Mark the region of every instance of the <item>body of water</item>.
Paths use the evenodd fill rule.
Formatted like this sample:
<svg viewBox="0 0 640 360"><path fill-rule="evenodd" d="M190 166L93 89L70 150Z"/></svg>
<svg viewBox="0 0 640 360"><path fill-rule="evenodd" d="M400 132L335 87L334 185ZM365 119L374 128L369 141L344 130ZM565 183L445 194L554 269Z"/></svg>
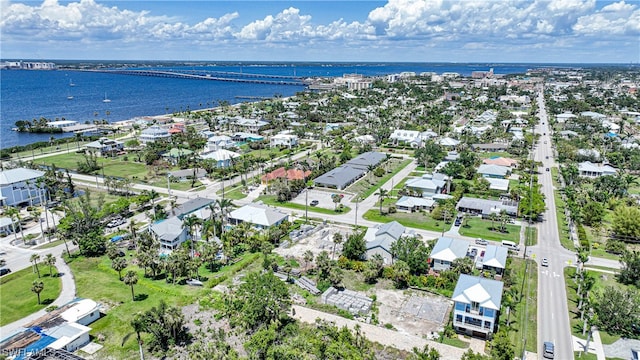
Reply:
<svg viewBox="0 0 640 360"><path fill-rule="evenodd" d="M0 75L0 149L40 141L47 141L53 135L20 133L11 130L17 120L30 120L43 117L51 120L60 119L73 120L81 123L104 119L110 122L130 119L135 117L159 115L188 109L192 110L216 106L221 101L227 101L232 104L248 100L235 98L238 96L271 97L277 94L287 97L305 89L301 86L276 85L149 77L66 70L45 71L1 70ZM264 63L260 64L216 65L163 68L162 70L204 70L307 77L334 77L353 72L371 77L408 71L421 72L430 71L438 73L457 72L463 75L470 75L472 71L493 69L496 74L524 73L528 69L548 66L539 64L438 64L434 63L386 64L331 64L311 63L281 64ZM55 137L70 136L56 133ZM111 102L103 102L106 96Z"/></svg>

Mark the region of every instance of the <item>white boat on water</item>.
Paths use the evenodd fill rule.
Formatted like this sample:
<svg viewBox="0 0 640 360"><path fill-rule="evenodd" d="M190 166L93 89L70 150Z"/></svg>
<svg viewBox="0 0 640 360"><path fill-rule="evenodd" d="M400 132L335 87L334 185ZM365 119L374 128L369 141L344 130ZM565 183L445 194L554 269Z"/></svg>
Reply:
<svg viewBox="0 0 640 360"><path fill-rule="evenodd" d="M68 100L72 100L75 98L71 95L70 95L68 96L67 97Z"/></svg>
<svg viewBox="0 0 640 360"><path fill-rule="evenodd" d="M105 96L103 100L103 103L110 103L111 101L111 100L107 98L107 94L105 92Z"/></svg>
<svg viewBox="0 0 640 360"><path fill-rule="evenodd" d="M69 82L69 86L72 87L76 86L75 85L75 82L74 84L70 78Z"/></svg>

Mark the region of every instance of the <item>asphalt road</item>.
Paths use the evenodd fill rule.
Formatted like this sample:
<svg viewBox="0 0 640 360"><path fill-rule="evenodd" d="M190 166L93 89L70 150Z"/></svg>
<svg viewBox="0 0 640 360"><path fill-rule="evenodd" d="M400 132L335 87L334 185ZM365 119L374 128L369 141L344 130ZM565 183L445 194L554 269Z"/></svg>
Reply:
<svg viewBox="0 0 640 360"><path fill-rule="evenodd" d="M545 170L556 166L553 153L547 117L542 89L537 99L539 108L539 115L540 121L536 127L536 132L542 134L534 152L534 159L543 163L538 177L545 197L546 209L544 216L544 221L538 224L538 245L531 247L527 250L529 256L536 259L539 265L542 258L548 258L549 267L538 266L538 355L542 354L543 341L552 341L555 346L555 359L573 359L573 355L569 316L563 271L565 266L575 263L575 254L563 248L560 243L551 171Z"/></svg>

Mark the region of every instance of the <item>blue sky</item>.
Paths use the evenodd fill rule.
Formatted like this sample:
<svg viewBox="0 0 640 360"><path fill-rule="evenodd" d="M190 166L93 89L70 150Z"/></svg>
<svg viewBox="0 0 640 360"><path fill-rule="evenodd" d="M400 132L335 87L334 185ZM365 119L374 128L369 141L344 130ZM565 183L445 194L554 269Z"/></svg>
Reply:
<svg viewBox="0 0 640 360"><path fill-rule="evenodd" d="M370 61L423 62L510 62L619 63L640 62L640 0L607 1L583 0L451 0L327 1L163 1L151 0L137 1L63 0L27 1L0 0L0 56L5 59L78 59L254 61Z"/></svg>

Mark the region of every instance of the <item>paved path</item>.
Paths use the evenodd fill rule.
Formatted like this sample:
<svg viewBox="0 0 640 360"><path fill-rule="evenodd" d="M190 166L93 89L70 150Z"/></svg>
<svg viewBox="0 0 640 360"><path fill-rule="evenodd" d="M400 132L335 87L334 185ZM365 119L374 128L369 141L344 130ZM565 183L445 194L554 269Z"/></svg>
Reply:
<svg viewBox="0 0 640 360"><path fill-rule="evenodd" d="M421 349L428 344L430 348L434 348L439 351L441 360L459 360L467 349L462 349L432 341L424 339L418 336L359 322L354 320L350 320L339 316L311 309L297 305L291 306L295 311L294 318L307 323L313 324L318 318L332 323L339 327L347 326L348 328L353 329L358 325L365 337L372 342L376 342L382 345L411 352L414 347Z"/></svg>
<svg viewBox="0 0 640 360"><path fill-rule="evenodd" d="M60 256L60 252L56 255L57 259L56 264L57 271L60 275L62 281L61 292L57 299L51 304L60 307L70 302L76 298L76 288L74 278L70 268L69 267ZM43 309L19 320L1 327L0 330L0 339L3 339L12 334L18 330L22 329L23 325L36 319L46 314L46 311Z"/></svg>

